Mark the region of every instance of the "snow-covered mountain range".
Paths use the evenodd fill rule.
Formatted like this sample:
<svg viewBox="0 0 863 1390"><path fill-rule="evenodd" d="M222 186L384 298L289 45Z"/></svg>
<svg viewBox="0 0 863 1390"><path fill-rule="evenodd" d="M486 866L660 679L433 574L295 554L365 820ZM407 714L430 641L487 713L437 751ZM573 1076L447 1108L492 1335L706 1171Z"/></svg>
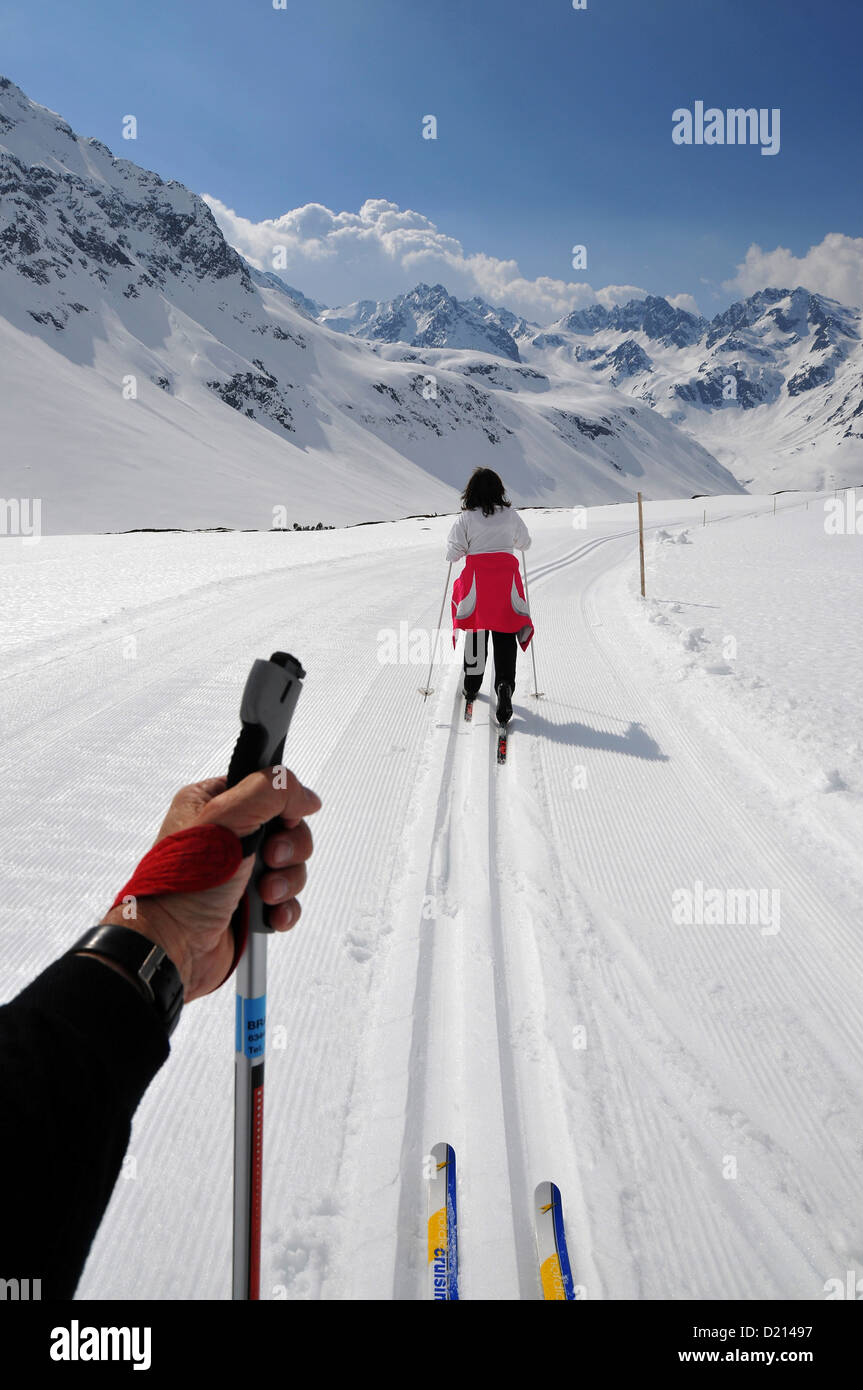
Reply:
<svg viewBox="0 0 863 1390"><path fill-rule="evenodd" d="M318 309L317 320L355 336L419 347L482 348L488 352L556 374L569 372L573 381L601 381L651 407L692 434L745 483L759 490L863 481L863 352L860 311L804 289L766 288L707 320L653 295L608 308L598 304L574 311L544 328L476 298L460 303L443 288L423 285L388 302L361 301L346 308Z"/></svg>
<svg viewBox="0 0 863 1390"><path fill-rule="evenodd" d="M228 245L205 202L187 189L114 155L99 141L78 136L58 115L28 99L9 79L0 79L0 431L4 444L2 496L41 497L45 528L57 532L156 526L267 526L380 519L424 511L453 511L468 473L479 463L498 469L518 505L575 505L631 499L639 488L648 497L734 492L740 484L675 418L689 426L689 403L678 397L669 411L655 397L668 352L701 353L699 339L682 349L650 337L654 319L619 328L597 319L588 338L577 323L554 325L544 337L540 327L476 299L459 303L440 286L421 287L385 306L355 306L340 315L248 263ZM837 377L852 358L853 315L840 310L822 325ZM611 355L631 339L651 360L647 366L628 345L617 363L581 360L577 349L587 342ZM622 379L620 367L641 363L641 374ZM738 322L728 328L738 337L754 330Z"/></svg>
<svg viewBox="0 0 863 1390"><path fill-rule="evenodd" d="M860 311L799 287L766 289L738 302L708 321L671 306L666 300L652 297L607 310L597 306L571 314L532 339L526 360L539 360L545 369L562 362L574 363L628 395L648 403L693 434L745 483L765 492L780 487L816 487L863 481L863 347Z"/></svg>

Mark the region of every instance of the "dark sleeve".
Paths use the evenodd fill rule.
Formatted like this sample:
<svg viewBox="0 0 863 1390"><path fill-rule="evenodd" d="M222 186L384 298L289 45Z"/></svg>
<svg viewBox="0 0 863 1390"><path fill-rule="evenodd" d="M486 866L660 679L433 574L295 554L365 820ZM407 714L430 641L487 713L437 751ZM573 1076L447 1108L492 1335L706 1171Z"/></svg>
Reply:
<svg viewBox="0 0 863 1390"><path fill-rule="evenodd" d="M129 1139L133 1115L150 1081L170 1054L167 1034L155 1011L128 980L96 959L69 955L53 963L0 1012L0 1097L4 1134L0 1152L0 1261L4 1278L42 1279L42 1299L71 1299L117 1178Z"/></svg>

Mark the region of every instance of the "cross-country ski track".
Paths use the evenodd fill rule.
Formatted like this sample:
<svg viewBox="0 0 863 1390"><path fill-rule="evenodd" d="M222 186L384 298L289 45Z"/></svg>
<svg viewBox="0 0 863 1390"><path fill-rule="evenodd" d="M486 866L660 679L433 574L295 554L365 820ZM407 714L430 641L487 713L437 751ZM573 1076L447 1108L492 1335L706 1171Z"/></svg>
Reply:
<svg viewBox="0 0 863 1390"><path fill-rule="evenodd" d="M562 1189L573 1277L584 1299L810 1299L863 1260L859 1197L863 1056L863 947L859 934L860 869L838 830L806 831L782 810L782 769L770 765L744 722L730 730L697 715L642 640L624 577L637 565L632 506L597 510L589 533L574 531L568 513L524 513L534 535L528 570L541 698L535 699L530 654L520 654L507 764L497 767L488 673L470 724L463 722L459 666L437 663L425 702L423 663L380 661L380 629L436 624L446 566L441 559L449 517L324 535L324 557L280 563L269 536L265 570L218 576L223 549L255 538L206 537L213 573L153 601L138 601L8 651L1 668L4 882L11 995L101 913L150 842L172 792L184 782L224 771L236 733L239 696L251 658L292 650L309 671L285 759L323 798L300 924L270 948L262 1296L266 1297L412 1299L425 1297L426 1160L434 1142L451 1142L458 1157L461 1297L502 1300L540 1297L532 1217L535 1184L550 1179ZM228 1298L230 1290L232 995L229 989L189 1008L173 1039L172 1055L138 1109L129 1156L78 1293L81 1298ZM675 924L671 895L698 882L727 889L781 888L781 926ZM650 504L649 528L700 518L701 502ZM730 514L765 526L768 500L726 499ZM29 566L55 563L46 542Z"/></svg>

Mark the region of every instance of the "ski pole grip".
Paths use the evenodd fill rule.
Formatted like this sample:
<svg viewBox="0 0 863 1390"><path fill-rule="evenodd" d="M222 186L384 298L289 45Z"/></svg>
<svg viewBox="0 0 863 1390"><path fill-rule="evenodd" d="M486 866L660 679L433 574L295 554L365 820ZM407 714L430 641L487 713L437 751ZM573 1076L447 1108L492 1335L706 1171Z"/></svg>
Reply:
<svg viewBox="0 0 863 1390"><path fill-rule="evenodd" d="M227 776L229 789L252 773L281 763L287 732L306 674L300 662L288 653L275 652L269 660L258 659L253 663L243 694L240 713L242 728L233 751ZM266 909L256 890L256 882L261 869L259 850L262 841L268 831L279 824L281 818L276 818L241 840L244 858L254 852L258 857L247 891L248 911L248 927L250 931L271 932L265 917Z"/></svg>

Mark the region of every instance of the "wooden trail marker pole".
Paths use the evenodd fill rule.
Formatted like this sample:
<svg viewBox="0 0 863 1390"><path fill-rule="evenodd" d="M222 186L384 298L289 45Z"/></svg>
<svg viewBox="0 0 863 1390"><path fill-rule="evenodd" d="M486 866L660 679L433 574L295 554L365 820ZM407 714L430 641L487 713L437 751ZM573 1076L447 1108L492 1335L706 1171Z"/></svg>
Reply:
<svg viewBox="0 0 863 1390"><path fill-rule="evenodd" d="M637 495L638 505L639 535L640 568L641 586L641 596L645 598L645 571L644 548L643 517L642 494L639 490Z"/></svg>

